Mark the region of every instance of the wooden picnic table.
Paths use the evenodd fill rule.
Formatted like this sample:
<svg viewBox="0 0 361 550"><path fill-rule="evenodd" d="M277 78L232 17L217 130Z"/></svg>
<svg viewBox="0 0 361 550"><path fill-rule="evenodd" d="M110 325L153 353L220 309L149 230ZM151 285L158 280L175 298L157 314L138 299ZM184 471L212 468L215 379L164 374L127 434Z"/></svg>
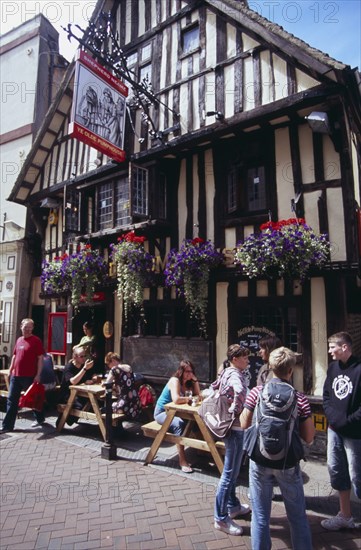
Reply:
<svg viewBox="0 0 361 550"><path fill-rule="evenodd" d="M70 391L70 395L68 401L65 405L59 405L58 409L62 414L57 426L57 431L61 432L66 422L68 417L71 416L88 420L94 420L98 423L104 442L106 439L106 434L105 419L106 415L102 413L100 409L104 402L105 394L105 388L100 384L82 384L78 385L72 385L69 387ZM122 413L112 413L112 425L115 426L119 424L126 416ZM73 408L73 403L78 396L86 399L85 404L81 410Z"/></svg>
<svg viewBox="0 0 361 550"><path fill-rule="evenodd" d="M151 463L156 455L161 444L165 441L190 447L209 452L212 456L215 463L220 473L223 471L223 460L219 452L224 453L225 447L223 441L215 441L202 419L199 415L198 410L200 405L177 404L172 402L164 406L167 414L165 422L161 425L154 421L142 426L144 435L155 438L145 460L145 464ZM171 423L175 416L189 421L186 426L182 434L178 436L167 431ZM199 437L191 433L192 428L195 424L199 430Z"/></svg>

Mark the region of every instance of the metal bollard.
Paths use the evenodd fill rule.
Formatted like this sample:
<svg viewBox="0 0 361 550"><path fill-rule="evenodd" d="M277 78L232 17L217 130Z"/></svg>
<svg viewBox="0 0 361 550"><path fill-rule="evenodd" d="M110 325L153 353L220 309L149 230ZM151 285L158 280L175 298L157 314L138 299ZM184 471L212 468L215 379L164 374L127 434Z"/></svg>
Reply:
<svg viewBox="0 0 361 550"><path fill-rule="evenodd" d="M113 442L112 414L112 392L113 382L109 382L104 384L105 390L105 398L106 418L105 425L106 431L105 444L101 448L101 457L110 460L116 460L117 456L116 447Z"/></svg>

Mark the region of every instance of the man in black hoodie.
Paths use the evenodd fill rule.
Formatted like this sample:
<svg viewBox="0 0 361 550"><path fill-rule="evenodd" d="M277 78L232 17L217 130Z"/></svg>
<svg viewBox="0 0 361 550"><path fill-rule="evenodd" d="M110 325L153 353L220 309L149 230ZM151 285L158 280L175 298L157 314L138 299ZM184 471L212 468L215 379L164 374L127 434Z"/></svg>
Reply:
<svg viewBox="0 0 361 550"><path fill-rule="evenodd" d="M332 487L339 492L340 511L336 516L322 521L321 525L326 529L334 531L347 528L351 529L356 528L351 513L351 483L354 488L356 496L361 499L361 361L352 355L352 341L350 335L346 332L340 332L328 337L329 351L333 360L329 365L323 391L323 406L328 422L328 437L327 460L331 483Z"/></svg>

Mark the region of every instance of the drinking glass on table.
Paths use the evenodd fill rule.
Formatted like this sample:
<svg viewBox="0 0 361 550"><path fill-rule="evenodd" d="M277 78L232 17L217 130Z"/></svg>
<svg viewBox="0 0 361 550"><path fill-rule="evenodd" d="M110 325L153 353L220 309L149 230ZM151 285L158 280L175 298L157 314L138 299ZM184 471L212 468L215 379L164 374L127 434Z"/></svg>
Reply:
<svg viewBox="0 0 361 550"><path fill-rule="evenodd" d="M192 396L193 396L192 390L186 390L185 393L185 397L189 398L188 399L188 404L190 404L192 400Z"/></svg>

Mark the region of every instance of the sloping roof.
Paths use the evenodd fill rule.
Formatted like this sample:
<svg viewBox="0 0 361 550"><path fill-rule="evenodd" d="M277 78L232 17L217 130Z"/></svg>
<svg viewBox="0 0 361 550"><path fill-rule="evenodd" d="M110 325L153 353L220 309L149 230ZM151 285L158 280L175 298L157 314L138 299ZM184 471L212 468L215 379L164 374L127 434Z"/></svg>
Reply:
<svg viewBox="0 0 361 550"><path fill-rule="evenodd" d="M354 81L355 75L349 66L333 59L329 56L317 49L313 48L278 25L269 21L238 0L204 0L208 5L241 24L245 28L254 32L276 49L307 67L312 71L332 80L349 84ZM9 196L8 200L25 205L40 172L46 155L50 150L57 138L55 129L60 128L67 115L72 98L72 88L74 69L74 62L69 65L57 94L35 139L34 143ZM95 21L100 11L111 8L112 0L98 0L91 19ZM345 77L341 76L345 70ZM357 86L353 86L354 90L357 90Z"/></svg>
<svg viewBox="0 0 361 550"><path fill-rule="evenodd" d="M308 60L308 65L314 65L318 62L318 72L324 74L333 69L341 71L351 67L332 58L327 54L311 46L302 40L285 30L279 25L270 21L245 5L236 0L206 0L206 2L219 10L252 30L268 41L272 45L281 49L285 53L297 58L303 63Z"/></svg>

